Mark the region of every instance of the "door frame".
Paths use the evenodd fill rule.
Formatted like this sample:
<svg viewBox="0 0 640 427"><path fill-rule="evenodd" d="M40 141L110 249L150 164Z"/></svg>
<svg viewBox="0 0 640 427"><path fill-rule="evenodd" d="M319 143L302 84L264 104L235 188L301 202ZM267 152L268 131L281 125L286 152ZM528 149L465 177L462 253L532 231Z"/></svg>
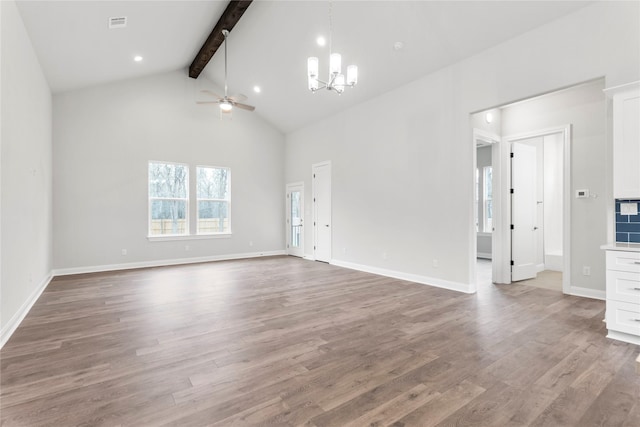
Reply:
<svg viewBox="0 0 640 427"><path fill-rule="evenodd" d="M311 176L312 186L312 199L313 205L312 210L313 232L313 259L317 261L316 250L318 239L318 227L319 227L317 219L317 205L315 201L317 191L314 176L316 168L323 167L328 167L330 178L332 177L332 166L331 161L324 161L312 164ZM332 218L332 214L331 212L330 229L329 256L330 261L332 258L332 231L333 227ZM330 193L332 194L332 184L330 179Z"/></svg>
<svg viewBox="0 0 640 427"><path fill-rule="evenodd" d="M502 143L500 161L498 165L505 179L501 179L500 194L504 200L510 200L511 178L511 162L510 156L512 143L521 140L561 133L563 140L563 277L562 290L564 294L571 294L571 226L571 139L571 123L559 126L502 137ZM511 243L511 235L510 231L511 217L510 203L503 203L500 213L504 221L500 221L501 233L501 239L498 243L502 250L502 257L500 261L503 278L509 280L501 283L511 283L511 260L509 255L505 255L505 247L510 250L506 253L510 255ZM494 243L498 240L494 238Z"/></svg>
<svg viewBox="0 0 640 427"><path fill-rule="evenodd" d="M500 192L494 190L499 188L500 176L500 169L495 166L499 163L500 155L501 137L497 134L473 127L473 199L475 202L476 196L476 191L475 176L477 165L477 148L479 143L491 146L492 168L492 188L494 189L492 197L493 204L492 245L491 253L492 257L492 283L504 283L502 280L502 270L499 261L502 258L501 247L495 243L500 237L501 228L500 225L500 215L495 214L500 211L501 202ZM472 220L474 237L472 255L470 261L471 265L469 270L471 273L472 292L476 292L477 288L477 274L476 270L477 256L477 233L475 229L475 221Z"/></svg>
<svg viewBox="0 0 640 427"><path fill-rule="evenodd" d="M304 241L304 236L305 232L304 227L304 182L296 182L287 184L286 183L285 194L286 239L286 254L294 256L304 257L305 250ZM300 237L300 254L292 254L289 244L291 240L291 228L290 223L291 219L290 200L291 190L299 187L301 195L300 203L302 226L302 231Z"/></svg>

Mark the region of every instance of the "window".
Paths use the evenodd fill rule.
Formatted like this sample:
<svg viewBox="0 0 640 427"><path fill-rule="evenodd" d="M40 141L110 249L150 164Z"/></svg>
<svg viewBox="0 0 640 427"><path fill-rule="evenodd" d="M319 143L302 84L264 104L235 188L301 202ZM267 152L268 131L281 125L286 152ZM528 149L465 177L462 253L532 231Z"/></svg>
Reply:
<svg viewBox="0 0 640 427"><path fill-rule="evenodd" d="M230 171L228 168L199 166L196 168L197 184L197 234L222 234L231 232L230 223Z"/></svg>
<svg viewBox="0 0 640 427"><path fill-rule="evenodd" d="M183 235L188 234L188 166L183 164L171 163L149 162L148 178L149 184L149 236Z"/></svg>
<svg viewBox="0 0 640 427"><path fill-rule="evenodd" d="M479 206L480 187L479 182L480 184L479 175L479 168L476 168L475 183L475 201L474 205L476 232L480 231L479 230L479 209L478 204Z"/></svg>
<svg viewBox="0 0 640 427"><path fill-rule="evenodd" d="M483 213L484 221L483 228L485 233L491 233L493 228L492 225L492 166L487 166L483 168L483 181L484 185L483 192Z"/></svg>

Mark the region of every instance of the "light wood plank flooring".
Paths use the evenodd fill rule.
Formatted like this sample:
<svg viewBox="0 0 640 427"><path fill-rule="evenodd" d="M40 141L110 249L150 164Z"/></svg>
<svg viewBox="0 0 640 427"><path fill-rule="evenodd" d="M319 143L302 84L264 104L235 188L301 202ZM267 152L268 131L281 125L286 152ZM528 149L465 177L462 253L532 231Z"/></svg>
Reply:
<svg viewBox="0 0 640 427"><path fill-rule="evenodd" d="M1 420L3 426L204 426L266 425L273 426L421 426L442 425L517 426L640 426L640 377L634 373L638 347L605 338L604 303L523 285L485 286L474 296L288 257L265 258L71 276L55 278L1 353Z"/></svg>

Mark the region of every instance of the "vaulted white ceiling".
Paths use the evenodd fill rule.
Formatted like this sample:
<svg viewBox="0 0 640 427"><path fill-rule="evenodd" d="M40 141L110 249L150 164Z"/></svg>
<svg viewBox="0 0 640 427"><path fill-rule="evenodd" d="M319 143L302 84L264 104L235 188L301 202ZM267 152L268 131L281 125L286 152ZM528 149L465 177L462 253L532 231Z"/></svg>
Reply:
<svg viewBox="0 0 640 427"><path fill-rule="evenodd" d="M359 66L359 84L340 96L324 91L314 94L307 91L306 62L307 56L319 56L322 75L328 67L328 46L320 47L315 43L318 36L329 36L329 2L254 0L228 38L229 93L244 93L257 108L255 113L240 111L236 114L259 114L284 132L293 131L323 117L338 113L350 107L577 10L592 2L559 1L334 1L332 9L333 23L333 50L342 54L344 65L353 63ZM188 67L227 5L228 1L19 1L18 6L53 93L172 70L184 70L185 76ZM202 73L219 88L224 84L223 55L220 49ZM108 30L108 17L128 16L128 28ZM394 42L403 42L402 50L394 50ZM135 54L145 58L139 64L133 61ZM263 88L260 94L252 92L255 84ZM206 88L210 83L203 81L201 85Z"/></svg>

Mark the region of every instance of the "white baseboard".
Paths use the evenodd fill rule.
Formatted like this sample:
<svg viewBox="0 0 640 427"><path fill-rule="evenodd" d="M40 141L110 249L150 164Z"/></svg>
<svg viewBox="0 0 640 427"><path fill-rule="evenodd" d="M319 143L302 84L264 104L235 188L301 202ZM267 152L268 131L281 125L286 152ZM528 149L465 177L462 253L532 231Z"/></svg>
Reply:
<svg viewBox="0 0 640 427"><path fill-rule="evenodd" d="M332 259L330 264L342 267L365 272L379 275L418 283L446 289L466 293L475 293L475 286L467 284L455 282L403 272L364 265L333 259Z"/></svg>
<svg viewBox="0 0 640 427"><path fill-rule="evenodd" d="M560 254L554 254L550 253L545 255L545 269L547 270L558 271L563 272L563 256Z"/></svg>
<svg viewBox="0 0 640 427"><path fill-rule="evenodd" d="M276 251L271 251L221 255L201 257L174 259L158 260L118 264L57 269L53 271L53 276L62 276L75 274L79 274L132 269L175 265L230 260L248 258L253 258L271 256L286 255L285 250L278 250Z"/></svg>
<svg viewBox="0 0 640 427"><path fill-rule="evenodd" d="M486 259L492 260L492 255L491 253L477 252L477 258Z"/></svg>
<svg viewBox="0 0 640 427"><path fill-rule="evenodd" d="M579 287L571 286L569 292L570 295L589 298L593 299L602 300L606 300L606 292L603 290L596 290L588 288Z"/></svg>
<svg viewBox="0 0 640 427"><path fill-rule="evenodd" d="M4 324L0 330L0 349L4 346L26 316L35 303L46 288L53 278L53 274L49 273L27 299L20 308L5 325Z"/></svg>
<svg viewBox="0 0 640 427"><path fill-rule="evenodd" d="M313 255L305 254L303 257L303 259L313 261L315 261L315 256Z"/></svg>
<svg viewBox="0 0 640 427"><path fill-rule="evenodd" d="M616 331L608 330L607 338L613 339L633 344L640 346L640 336L633 335L621 332ZM640 356L638 356L637 362L640 363Z"/></svg>

